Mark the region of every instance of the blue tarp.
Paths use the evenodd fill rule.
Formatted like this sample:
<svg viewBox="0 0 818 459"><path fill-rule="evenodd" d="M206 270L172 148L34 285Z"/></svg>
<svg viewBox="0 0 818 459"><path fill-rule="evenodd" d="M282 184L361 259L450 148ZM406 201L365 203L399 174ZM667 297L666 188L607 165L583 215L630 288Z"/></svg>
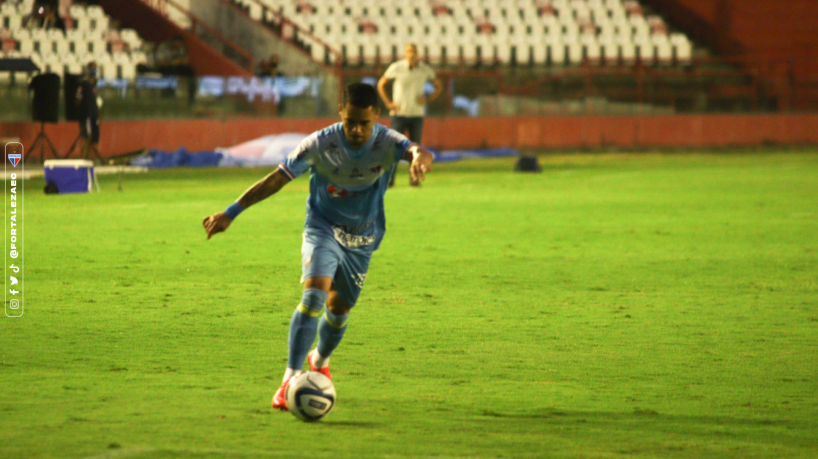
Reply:
<svg viewBox="0 0 818 459"><path fill-rule="evenodd" d="M164 168L184 166L191 167L214 166L218 166L222 159L222 154L211 151L189 152L183 147L173 152L169 152L158 150L149 150L147 154L131 159L129 163L135 166L140 166L156 168Z"/></svg>
<svg viewBox="0 0 818 459"><path fill-rule="evenodd" d="M434 151L436 162L446 162L455 161L463 159L501 157L518 156L518 152L516 149L508 148L497 148L495 149L484 149L462 150L445 150L441 152Z"/></svg>

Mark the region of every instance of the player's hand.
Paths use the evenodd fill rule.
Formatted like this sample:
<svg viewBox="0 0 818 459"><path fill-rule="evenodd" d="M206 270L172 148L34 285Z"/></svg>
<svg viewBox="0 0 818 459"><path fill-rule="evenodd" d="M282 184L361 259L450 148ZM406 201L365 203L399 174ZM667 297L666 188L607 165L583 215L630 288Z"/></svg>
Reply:
<svg viewBox="0 0 818 459"><path fill-rule="evenodd" d="M420 182L425 180L425 174L431 171L431 158L426 156L421 155L415 157L412 162L409 169L411 182L413 184L419 184Z"/></svg>
<svg viewBox="0 0 818 459"><path fill-rule="evenodd" d="M218 213L207 217L203 221L203 225L206 231L208 240L215 234L225 231L229 227L232 222L232 219L224 213Z"/></svg>
<svg viewBox="0 0 818 459"><path fill-rule="evenodd" d="M391 111L398 111L400 107L399 104L398 104L394 102L391 102L386 104L387 108Z"/></svg>
<svg viewBox="0 0 818 459"><path fill-rule="evenodd" d="M422 95L421 95L417 97L416 100L418 104L423 105L427 104L428 100L426 96Z"/></svg>

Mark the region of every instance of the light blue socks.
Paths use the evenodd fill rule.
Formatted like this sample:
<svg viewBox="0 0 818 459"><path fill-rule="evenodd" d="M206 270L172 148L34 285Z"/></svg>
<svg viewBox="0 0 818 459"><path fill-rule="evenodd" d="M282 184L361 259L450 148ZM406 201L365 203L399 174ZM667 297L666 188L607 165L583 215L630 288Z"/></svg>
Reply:
<svg viewBox="0 0 818 459"><path fill-rule="evenodd" d="M305 359L316 337L319 317L320 317L329 294L319 289L304 289L301 302L293 313L290 324L288 344L289 349L288 356L288 369L301 370Z"/></svg>
<svg viewBox="0 0 818 459"><path fill-rule="evenodd" d="M317 347L318 353L322 359L327 359L338 345L341 341L344 335L349 314L339 315L333 314L328 308L320 321L318 327L319 338Z"/></svg>

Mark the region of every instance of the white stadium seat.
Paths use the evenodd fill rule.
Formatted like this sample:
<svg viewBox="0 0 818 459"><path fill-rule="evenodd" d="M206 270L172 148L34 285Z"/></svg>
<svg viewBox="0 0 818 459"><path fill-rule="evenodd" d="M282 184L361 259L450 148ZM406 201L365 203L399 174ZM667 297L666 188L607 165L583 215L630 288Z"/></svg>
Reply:
<svg viewBox="0 0 818 459"><path fill-rule="evenodd" d="M573 40L575 41L566 42L567 58L569 63L574 65L582 63L583 59L583 49L582 44L577 40Z"/></svg>
<svg viewBox="0 0 818 459"><path fill-rule="evenodd" d="M80 4L72 4L69 10L69 15L76 20L77 19L86 17L86 9L84 5Z"/></svg>
<svg viewBox="0 0 818 459"><path fill-rule="evenodd" d="M549 64L556 65L580 65L585 59L592 63L624 64L631 65L639 59L648 64L657 61L664 64L691 60L692 46L684 35L668 35L669 40L657 38L657 34L666 34L667 27L662 17L646 16L642 6L635 0L483 0L441 0L452 12L436 14L430 0L309 0L316 10L314 14L303 9L297 0L259 0L265 4L277 9L336 48L345 50L348 65L367 65L386 64L401 56L405 43L416 42L422 57L436 65L451 64L458 62L509 65ZM324 48L307 37L301 37L313 59L324 62ZM140 48L141 44L136 34L123 31L121 38L132 52ZM367 20L379 26L376 34L359 33L357 22ZM477 33L478 24L485 20L495 26L495 34L488 36ZM78 16L105 17L96 7L78 8ZM77 27L91 31L98 29L94 23L80 20ZM255 1L240 0L241 4L253 9L259 4Z"/></svg>
<svg viewBox="0 0 818 459"><path fill-rule="evenodd" d="M89 5L86 9L86 15L89 17L96 18L105 17L105 15L104 11L102 7L97 5Z"/></svg>
<svg viewBox="0 0 818 459"><path fill-rule="evenodd" d="M34 54L34 42L29 38L27 39L23 39L18 41L18 50L22 56L29 56Z"/></svg>

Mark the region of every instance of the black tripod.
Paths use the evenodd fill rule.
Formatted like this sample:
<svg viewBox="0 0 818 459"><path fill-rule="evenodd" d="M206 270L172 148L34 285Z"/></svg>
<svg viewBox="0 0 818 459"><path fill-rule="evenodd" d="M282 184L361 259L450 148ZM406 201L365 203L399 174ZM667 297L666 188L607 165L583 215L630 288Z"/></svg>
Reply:
<svg viewBox="0 0 818 459"><path fill-rule="evenodd" d="M40 121L41 125L41 128L39 133L32 144L29 148L26 154L25 159L27 160L29 155L33 153L39 144L40 150L40 162L44 163L45 151L46 144L51 152L51 153L54 158L59 158L56 149L50 139L47 135L44 130L45 121Z"/></svg>
<svg viewBox="0 0 818 459"><path fill-rule="evenodd" d="M69 149L63 158L67 158L74 152L78 145L80 145L80 157L84 159L90 159L89 155L93 154L99 161L102 165L104 162L95 145L87 138L80 133L74 141Z"/></svg>

